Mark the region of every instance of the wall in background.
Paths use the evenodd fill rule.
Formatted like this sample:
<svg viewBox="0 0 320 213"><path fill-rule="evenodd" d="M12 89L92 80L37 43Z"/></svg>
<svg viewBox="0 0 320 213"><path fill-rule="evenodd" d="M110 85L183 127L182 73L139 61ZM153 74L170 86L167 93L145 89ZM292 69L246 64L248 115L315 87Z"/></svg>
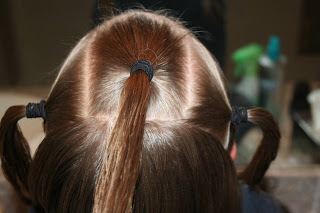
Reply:
<svg viewBox="0 0 320 213"><path fill-rule="evenodd" d="M22 0L15 1L3 0L7 3L1 3L2 6L6 6L8 8L2 8L1 12L8 10L9 18L5 21L7 26L5 27L6 31L11 30L12 35L8 37L6 32L1 32L0 37L3 42L1 42L0 51L0 85L5 85L11 82L13 78L17 80L16 84L23 85L45 84L53 81L64 59L75 43L89 31L92 26L92 16L95 2L94 0L82 1L71 0L65 1L53 1L31 0L26 1ZM10 53L11 57L14 55L14 64L7 64L4 55ZM5 42L10 42L9 48L3 48ZM14 53L11 52L13 48Z"/></svg>

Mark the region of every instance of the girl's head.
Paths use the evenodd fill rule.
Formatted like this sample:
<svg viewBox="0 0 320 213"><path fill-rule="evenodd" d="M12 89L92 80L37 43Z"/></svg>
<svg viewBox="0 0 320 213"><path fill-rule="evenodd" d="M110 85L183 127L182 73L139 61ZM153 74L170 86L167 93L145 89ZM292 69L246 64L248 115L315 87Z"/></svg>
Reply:
<svg viewBox="0 0 320 213"><path fill-rule="evenodd" d="M25 106L14 106L8 109L1 122L0 135L0 152L4 173L24 200L38 207L39 211L50 212L161 212L237 212L240 204L235 169L227 151L232 146L234 126L230 121L231 111L223 77L216 62L209 52L192 33L176 21L159 14L137 10L127 12L109 19L86 35L71 52L62 67L45 104L46 118L44 125L46 135L32 159L28 144L20 132L17 121L25 115ZM270 163L274 158L278 146L279 134L272 117L262 108L247 111L249 120L261 126L266 134L253 160L246 170L240 175L241 179L253 187L259 183ZM147 60L154 69L152 81L142 70L130 75L131 65L138 60Z"/></svg>

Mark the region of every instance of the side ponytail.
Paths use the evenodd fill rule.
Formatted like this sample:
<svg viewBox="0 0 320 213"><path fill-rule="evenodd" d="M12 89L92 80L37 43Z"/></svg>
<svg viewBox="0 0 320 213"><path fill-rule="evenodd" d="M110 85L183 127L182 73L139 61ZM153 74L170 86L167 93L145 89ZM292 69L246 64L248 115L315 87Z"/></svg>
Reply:
<svg viewBox="0 0 320 213"><path fill-rule="evenodd" d="M119 103L118 117L106 147L102 168L99 177L95 193L93 213L112 212L131 212L134 192L136 183L140 172L140 158L142 147L143 137L150 90L150 84L147 76L143 71L138 71L130 77L127 80L121 92Z"/></svg>
<svg viewBox="0 0 320 213"><path fill-rule="evenodd" d="M248 110L248 121L257 125L261 128L263 132L263 136L262 140L253 157L249 164L237 177L252 188L254 188L258 186L262 180L265 174L271 163L276 157L279 145L280 139L280 134L278 126L275 121L271 113L264 109L259 107L260 108L256 108Z"/></svg>
<svg viewBox="0 0 320 213"><path fill-rule="evenodd" d="M17 122L22 118L25 117L26 111L26 106L21 105L10 107L6 112L1 121L0 130L0 153L2 169L4 174L7 179L12 185L17 193L26 204L31 204L31 200L29 192L28 183L28 176L30 168L32 162L29 145L23 135Z"/></svg>

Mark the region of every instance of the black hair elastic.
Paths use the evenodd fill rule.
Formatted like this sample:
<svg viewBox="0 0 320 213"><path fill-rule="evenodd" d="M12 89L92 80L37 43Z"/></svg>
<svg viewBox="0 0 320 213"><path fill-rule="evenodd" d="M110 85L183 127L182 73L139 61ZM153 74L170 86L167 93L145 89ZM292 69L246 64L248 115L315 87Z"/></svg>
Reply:
<svg viewBox="0 0 320 213"><path fill-rule="evenodd" d="M143 60L136 60L138 61L134 62L131 68L130 75L131 77L136 71L140 70L145 72L149 80L149 82L152 80L153 76L154 69L153 68L149 61Z"/></svg>
<svg viewBox="0 0 320 213"><path fill-rule="evenodd" d="M231 122L237 125L241 124L239 123L244 123L248 122L248 116L247 109L244 107L236 107L234 106L232 107Z"/></svg>
<svg viewBox="0 0 320 213"><path fill-rule="evenodd" d="M29 118L37 118L41 117L45 120L46 120L45 105L45 100L41 100L40 103L29 103L26 107L26 117Z"/></svg>

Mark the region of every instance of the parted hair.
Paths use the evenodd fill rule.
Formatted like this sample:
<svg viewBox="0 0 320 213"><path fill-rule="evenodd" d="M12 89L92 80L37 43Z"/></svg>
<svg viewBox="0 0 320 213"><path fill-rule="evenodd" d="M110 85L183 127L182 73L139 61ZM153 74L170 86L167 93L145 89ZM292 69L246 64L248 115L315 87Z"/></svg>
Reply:
<svg viewBox="0 0 320 213"><path fill-rule="evenodd" d="M45 104L46 118L44 125L46 135L32 158L28 143L22 134L17 122L25 116L26 111L23 105L13 106L8 109L1 121L0 132L0 153L3 172L23 200L32 205L40 212L52 213L81 212L88 213L119 212L207 212L228 213L239 212L241 207L241 197L239 193L239 180L253 188L257 187L277 152L280 137L278 128L270 113L261 108L248 109L248 119L262 128L264 136L250 164L238 176L228 151L234 139L235 126L230 122L231 108L227 94L224 79L214 58L195 36L178 21L155 12L136 10L130 10L107 20L87 34L73 49L62 66ZM153 80L149 82L147 75L141 70L130 76L131 65L138 60L148 60L154 68Z"/></svg>

